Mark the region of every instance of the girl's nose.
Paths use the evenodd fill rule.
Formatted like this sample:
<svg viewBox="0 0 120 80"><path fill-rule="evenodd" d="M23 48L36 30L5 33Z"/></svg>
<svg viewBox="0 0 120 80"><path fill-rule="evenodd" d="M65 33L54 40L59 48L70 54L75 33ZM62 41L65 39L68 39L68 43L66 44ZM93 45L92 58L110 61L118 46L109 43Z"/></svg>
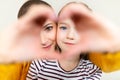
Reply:
<svg viewBox="0 0 120 80"><path fill-rule="evenodd" d="M67 39L74 40L75 39L75 35L76 33L74 29L72 28L71 28L68 33L67 35Z"/></svg>
<svg viewBox="0 0 120 80"><path fill-rule="evenodd" d="M74 40L74 33L70 32L69 32L67 36L67 39Z"/></svg>
<svg viewBox="0 0 120 80"><path fill-rule="evenodd" d="M80 40L81 36L80 37L80 33L78 33L76 29L73 28L72 30L71 28L67 35L67 39L74 40Z"/></svg>

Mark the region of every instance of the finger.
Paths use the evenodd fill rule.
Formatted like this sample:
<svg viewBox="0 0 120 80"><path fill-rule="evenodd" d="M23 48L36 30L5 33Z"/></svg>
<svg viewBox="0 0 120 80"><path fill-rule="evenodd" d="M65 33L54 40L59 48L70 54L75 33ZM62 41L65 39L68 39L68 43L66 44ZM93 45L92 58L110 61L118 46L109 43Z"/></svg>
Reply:
<svg viewBox="0 0 120 80"><path fill-rule="evenodd" d="M66 18L70 18L74 16L75 15L77 15L77 17L81 16L82 18L82 16L86 17L86 18L90 16L90 14L88 13L92 12L83 5L78 3L79 4L70 4L64 8L62 9L65 11L62 12L61 10L60 20Z"/></svg>
<svg viewBox="0 0 120 80"><path fill-rule="evenodd" d="M71 19L74 23L75 25L80 27L81 29L80 25L81 27L81 25L86 27L90 26L91 27L95 27L91 24L94 24L94 13L92 13L92 11L88 8L82 4L71 4L66 7L62 9L64 10L62 12L61 10L59 17L59 21L63 20L67 18ZM95 28L97 28L96 26Z"/></svg>
<svg viewBox="0 0 120 80"><path fill-rule="evenodd" d="M31 23L35 22L37 20L38 22L42 22L43 23L45 20L50 19L54 21L56 21L56 16L54 12L50 7L41 7L41 6L37 6L37 7L35 7L35 8L33 7L33 9L30 9L27 14L23 17L26 22ZM34 10L33 10L34 9ZM32 11L31 10L32 10Z"/></svg>
<svg viewBox="0 0 120 80"><path fill-rule="evenodd" d="M112 24L112 23L100 16L95 14L89 10L84 6L79 4L71 4L64 8L64 11L61 11L61 13L59 17L59 20L64 20L62 19L70 18L74 21L75 25L77 25L78 28L80 28L80 29L78 29L76 30L80 30L82 29L80 27L81 25L81 23L84 27L89 28L89 26L92 30L94 29L98 35L96 39L96 36L91 38L94 38L91 40L94 40L90 42L92 43L87 45L89 46L84 47L84 50L82 47L80 48L81 43L78 47L78 48L79 51L79 49L83 51L85 50L94 51L107 51L114 50L112 49L114 45L115 46L114 44L117 44L114 42L119 42L116 40L120 40L119 37L119 31L117 30L120 30L116 28L118 27ZM91 34L89 35L93 36L95 35ZM76 49L77 49L76 47L75 49ZM75 51L77 51L75 50L73 50Z"/></svg>
<svg viewBox="0 0 120 80"><path fill-rule="evenodd" d="M62 55L60 53L56 52L46 52L44 51L43 53L39 54L38 55L36 58L41 59L58 59L62 58Z"/></svg>
<svg viewBox="0 0 120 80"><path fill-rule="evenodd" d="M89 28L91 28L99 32L100 33L101 33L108 36L107 32L108 33L109 33L113 30L114 30L113 33L113 34L117 34L115 33L118 32L116 28L114 27L113 26L115 25L113 25L108 21L104 19L102 19L102 17L98 15L95 14L86 7L84 5L77 3L79 4L70 4L66 7L62 9L65 11L61 12L60 18L59 16L60 21L61 19L70 18L74 21L75 25L77 26L81 26L79 25L82 24L82 26ZM77 27L79 28L81 27ZM116 29L116 32L115 30Z"/></svg>
<svg viewBox="0 0 120 80"><path fill-rule="evenodd" d="M6 61L4 61L5 63L16 62L26 61L30 61L36 59L50 59L48 60L53 59L59 59L64 57L59 53L57 52L50 52L42 50L39 51L41 52L36 53L38 52L34 53L36 52L22 51L17 52L19 53L14 52L16 53L12 52L10 53L15 55L11 55L9 58L9 56L5 56L9 59L6 59ZM25 54L25 52L26 52L26 53ZM3 58L3 60L4 60L4 59Z"/></svg>

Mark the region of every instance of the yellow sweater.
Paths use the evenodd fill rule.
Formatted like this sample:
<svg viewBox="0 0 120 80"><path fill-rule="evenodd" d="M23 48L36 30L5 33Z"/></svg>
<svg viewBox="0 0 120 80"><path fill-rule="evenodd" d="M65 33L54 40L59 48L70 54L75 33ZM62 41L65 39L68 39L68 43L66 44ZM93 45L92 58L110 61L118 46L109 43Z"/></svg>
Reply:
<svg viewBox="0 0 120 80"><path fill-rule="evenodd" d="M0 64L0 80L25 80L27 72L29 68L30 62L22 62L24 63L20 63L8 64Z"/></svg>
<svg viewBox="0 0 120 80"><path fill-rule="evenodd" d="M113 53L109 53L103 54L104 53L99 53L93 52L95 53L90 53L89 56L90 60L97 65L105 72L112 72L118 70L120 70L120 52ZM7 64L0 64L0 80L25 80L29 67L31 62L24 62L22 63Z"/></svg>
<svg viewBox="0 0 120 80"><path fill-rule="evenodd" d="M120 70L120 52L111 53L107 53L103 54L104 53L100 53L92 52L94 53L90 53L89 56L90 60L97 65L105 72L112 72L118 70Z"/></svg>

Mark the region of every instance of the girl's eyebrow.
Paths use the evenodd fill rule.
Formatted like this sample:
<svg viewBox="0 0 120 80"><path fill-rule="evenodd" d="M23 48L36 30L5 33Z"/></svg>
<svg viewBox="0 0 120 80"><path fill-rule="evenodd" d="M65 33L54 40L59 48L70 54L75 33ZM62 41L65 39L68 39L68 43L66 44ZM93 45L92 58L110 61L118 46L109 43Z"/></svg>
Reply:
<svg viewBox="0 0 120 80"><path fill-rule="evenodd" d="M59 24L68 25L68 24L64 22L60 22Z"/></svg>
<svg viewBox="0 0 120 80"><path fill-rule="evenodd" d="M64 22L61 22L58 24L63 25L70 26L70 25Z"/></svg>

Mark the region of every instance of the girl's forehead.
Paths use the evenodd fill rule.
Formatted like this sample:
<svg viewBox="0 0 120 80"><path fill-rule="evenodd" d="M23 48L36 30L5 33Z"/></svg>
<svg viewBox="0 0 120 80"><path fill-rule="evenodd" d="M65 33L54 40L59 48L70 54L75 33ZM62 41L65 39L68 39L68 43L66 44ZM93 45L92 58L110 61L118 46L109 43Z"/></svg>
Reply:
<svg viewBox="0 0 120 80"><path fill-rule="evenodd" d="M63 12L64 12L71 7L76 6L74 5L78 5L86 8L91 11L93 10L90 8L89 7L87 4L80 2L71 2L69 3L64 6L63 7L58 14L58 16Z"/></svg>
<svg viewBox="0 0 120 80"><path fill-rule="evenodd" d="M78 3L69 3L64 6L63 7L59 12L58 15L59 17L65 15L67 16L66 12L67 14L69 9L70 11L70 8L76 4Z"/></svg>

